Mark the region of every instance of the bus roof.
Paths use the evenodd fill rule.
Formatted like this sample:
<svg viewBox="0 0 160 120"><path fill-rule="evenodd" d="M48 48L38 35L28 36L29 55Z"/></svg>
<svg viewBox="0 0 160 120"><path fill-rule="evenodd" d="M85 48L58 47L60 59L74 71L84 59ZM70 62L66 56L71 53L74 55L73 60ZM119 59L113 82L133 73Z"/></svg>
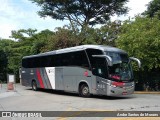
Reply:
<svg viewBox="0 0 160 120"><path fill-rule="evenodd" d="M26 56L22 58L24 58L37 57L51 55L65 53L77 51L88 49L91 48L89 49L93 48L91 49L96 49L104 51L108 51L121 53L125 53L126 55L126 52L120 49L114 47L101 45L80 45L82 46L78 46L66 48L52 51L42 53L34 55Z"/></svg>

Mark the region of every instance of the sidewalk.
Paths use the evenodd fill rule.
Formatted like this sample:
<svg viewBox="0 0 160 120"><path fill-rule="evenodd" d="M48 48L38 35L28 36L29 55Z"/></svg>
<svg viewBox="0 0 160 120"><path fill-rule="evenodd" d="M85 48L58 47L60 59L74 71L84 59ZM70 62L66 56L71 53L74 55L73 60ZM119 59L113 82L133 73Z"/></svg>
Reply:
<svg viewBox="0 0 160 120"><path fill-rule="evenodd" d="M3 93L7 91L7 84L0 84L0 93Z"/></svg>
<svg viewBox="0 0 160 120"><path fill-rule="evenodd" d="M0 98L5 98L11 96L17 96L18 95L16 90L7 90L7 84L0 84ZM15 88L15 85L14 86Z"/></svg>
<svg viewBox="0 0 160 120"><path fill-rule="evenodd" d="M13 91L17 91L17 87L18 89L20 85L21 87L22 85L18 83L13 84L13 86L14 90L8 90L8 86L5 82L4 84L0 84L0 93L5 92Z"/></svg>

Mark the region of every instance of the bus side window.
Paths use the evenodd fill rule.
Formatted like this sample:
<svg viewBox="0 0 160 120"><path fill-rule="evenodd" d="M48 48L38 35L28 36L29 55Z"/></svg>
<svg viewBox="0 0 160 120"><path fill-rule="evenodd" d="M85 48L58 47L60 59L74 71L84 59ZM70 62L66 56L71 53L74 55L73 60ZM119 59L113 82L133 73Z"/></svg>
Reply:
<svg viewBox="0 0 160 120"><path fill-rule="evenodd" d="M91 65L92 69L92 72L94 75L106 78L108 77L107 67L105 58L100 58L92 57L92 55L99 55L103 54L101 50L93 49L87 49L86 51L88 55Z"/></svg>
<svg viewBox="0 0 160 120"><path fill-rule="evenodd" d="M106 62L105 58L94 58L94 64L92 65L93 67L93 74L101 77L106 78L108 73L107 74L107 70L105 66L106 66Z"/></svg>
<svg viewBox="0 0 160 120"><path fill-rule="evenodd" d="M89 65L86 54L85 55L85 51L77 51L75 52L65 53L56 55L55 66L76 66L84 68L89 69Z"/></svg>
<svg viewBox="0 0 160 120"><path fill-rule="evenodd" d="M85 51L79 51L77 52L76 52L72 55L74 56L73 63L74 65L79 66L86 69L89 69L89 65L86 54L85 55Z"/></svg>
<svg viewBox="0 0 160 120"><path fill-rule="evenodd" d="M27 59L22 59L22 67L27 68L28 64L27 63Z"/></svg>

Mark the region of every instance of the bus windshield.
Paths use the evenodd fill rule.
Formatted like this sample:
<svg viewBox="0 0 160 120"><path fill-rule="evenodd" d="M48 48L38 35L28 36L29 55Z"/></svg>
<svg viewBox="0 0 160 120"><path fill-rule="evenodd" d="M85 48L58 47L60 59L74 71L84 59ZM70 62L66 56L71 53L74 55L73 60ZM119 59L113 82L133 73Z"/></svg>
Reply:
<svg viewBox="0 0 160 120"><path fill-rule="evenodd" d="M133 80L133 75L131 66L130 61L127 54L118 53L112 52L106 52L106 54L112 58L113 65L111 66L109 66L109 77L111 80L122 81L128 81Z"/></svg>

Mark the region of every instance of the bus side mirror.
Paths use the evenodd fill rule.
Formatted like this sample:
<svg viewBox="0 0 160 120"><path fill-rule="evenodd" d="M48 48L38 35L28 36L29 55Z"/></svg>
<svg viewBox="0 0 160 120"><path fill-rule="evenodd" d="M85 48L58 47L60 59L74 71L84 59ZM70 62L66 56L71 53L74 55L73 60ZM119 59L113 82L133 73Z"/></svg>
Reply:
<svg viewBox="0 0 160 120"><path fill-rule="evenodd" d="M110 56L106 55L92 55L92 57L93 57L106 58L108 65L111 66L113 65L112 58Z"/></svg>
<svg viewBox="0 0 160 120"><path fill-rule="evenodd" d="M112 66L113 65L112 58L110 56L106 55L106 59L109 66Z"/></svg>
<svg viewBox="0 0 160 120"><path fill-rule="evenodd" d="M130 60L136 61L138 63L138 67L141 68L141 63L139 59L132 57L130 57Z"/></svg>

